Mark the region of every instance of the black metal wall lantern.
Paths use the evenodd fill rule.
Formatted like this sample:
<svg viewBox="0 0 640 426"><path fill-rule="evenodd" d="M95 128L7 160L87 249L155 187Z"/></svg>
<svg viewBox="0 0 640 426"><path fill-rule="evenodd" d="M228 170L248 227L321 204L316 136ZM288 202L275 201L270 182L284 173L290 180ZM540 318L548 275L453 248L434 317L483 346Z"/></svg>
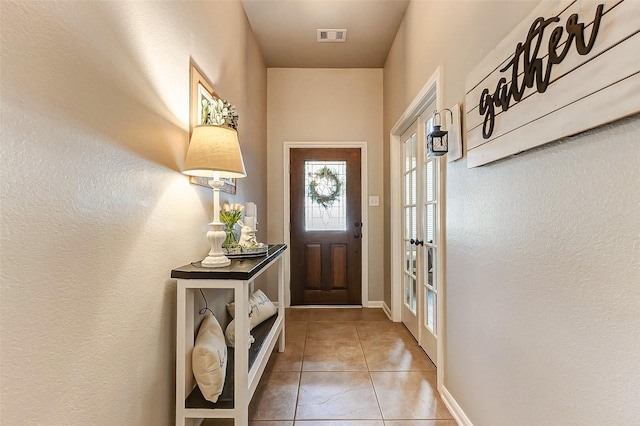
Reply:
<svg viewBox="0 0 640 426"><path fill-rule="evenodd" d="M434 128L432 132L427 135L427 157L438 156L442 156L448 152L448 132L444 130L441 130L441 126L439 118L440 116L440 112L449 111L451 118L451 124L453 124L453 115L451 109L444 109L439 112L434 110Z"/></svg>

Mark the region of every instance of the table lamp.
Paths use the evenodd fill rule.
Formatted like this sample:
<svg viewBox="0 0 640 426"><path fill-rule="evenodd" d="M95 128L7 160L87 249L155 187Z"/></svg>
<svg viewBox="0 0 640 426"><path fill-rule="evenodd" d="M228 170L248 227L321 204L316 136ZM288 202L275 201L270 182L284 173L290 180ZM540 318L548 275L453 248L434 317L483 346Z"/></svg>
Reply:
<svg viewBox="0 0 640 426"><path fill-rule="evenodd" d="M224 225L220 220L220 202L219 198L220 188L225 184L219 179L224 178L240 178L246 175L236 130L226 127L206 124L196 126L193 131L185 161L183 173L187 175L212 178L208 183L213 189L213 221L209 224L212 228L206 233L211 246L211 250L202 262L202 267L213 268L228 266L230 262L221 248L226 236Z"/></svg>

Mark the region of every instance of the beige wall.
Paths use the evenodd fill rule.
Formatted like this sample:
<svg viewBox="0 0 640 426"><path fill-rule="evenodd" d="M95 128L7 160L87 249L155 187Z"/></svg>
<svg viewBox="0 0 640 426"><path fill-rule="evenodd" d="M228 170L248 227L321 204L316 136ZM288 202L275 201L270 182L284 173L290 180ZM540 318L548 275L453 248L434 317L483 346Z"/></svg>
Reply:
<svg viewBox="0 0 640 426"><path fill-rule="evenodd" d="M268 186L270 224L268 233L269 241L282 241L284 237L283 220L283 187L284 183L283 142L367 142L368 166L368 185L369 195L378 195L383 203L383 177L381 171L383 166L382 147L382 69L268 69L268 161L269 165ZM383 249L382 244L383 214L382 207L368 207L369 219L369 301L381 301L383 296Z"/></svg>
<svg viewBox="0 0 640 426"><path fill-rule="evenodd" d="M475 426L574 424L578 425L639 424L640 355L640 237L638 225L640 216L640 151L637 144L640 117L635 117L477 169L466 169L466 158L448 165L446 180L446 239L447 243L445 367L445 386ZM464 77L536 4L528 2L434 2L412 1L385 67L385 137L435 68L441 65L444 76L444 106L464 101ZM388 166L385 162L385 188L389 188ZM385 287L387 304L391 293Z"/></svg>
<svg viewBox="0 0 640 426"><path fill-rule="evenodd" d="M241 202L251 200L266 207L266 70L239 1L201 2L2 2L2 95L1 186L2 190L1 301L1 424L60 425L174 425L175 281L170 279L170 269L204 257L209 247L204 236L212 213L211 190L191 185L179 171L188 145L189 61L192 56L219 92L237 106L240 116L240 140L249 176L238 182L238 196L221 198Z"/></svg>

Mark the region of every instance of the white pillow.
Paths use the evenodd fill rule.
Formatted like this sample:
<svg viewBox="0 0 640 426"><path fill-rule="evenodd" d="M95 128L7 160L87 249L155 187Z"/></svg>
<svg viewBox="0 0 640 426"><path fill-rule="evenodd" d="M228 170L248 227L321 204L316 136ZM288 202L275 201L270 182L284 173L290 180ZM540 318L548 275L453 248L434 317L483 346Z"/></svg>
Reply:
<svg viewBox="0 0 640 426"><path fill-rule="evenodd" d="M250 309L250 331L258 325L277 313L277 309L267 296L260 290L256 290L249 299ZM228 324L225 333L227 340L227 344L231 347L235 347L235 319ZM235 304L233 302L227 305L227 309L232 318L235 318ZM254 341L253 337L250 334L249 339L250 344Z"/></svg>
<svg viewBox="0 0 640 426"><path fill-rule="evenodd" d="M226 343L229 347L231 347L235 348L235 319L233 319L228 325L225 331ZM252 346L251 345L255 340L255 338L250 334L249 333L248 343L248 347Z"/></svg>
<svg viewBox="0 0 640 426"><path fill-rule="evenodd" d="M204 398L212 402L216 402L223 389L226 374L227 354L227 348L221 327L212 313L207 311L200 327L192 353L192 365L193 373Z"/></svg>
<svg viewBox="0 0 640 426"><path fill-rule="evenodd" d="M249 314L251 321L250 329L252 329L259 324L277 313L277 309L267 296L260 290L256 290L249 299L250 306L250 310ZM227 304L227 310L231 318L235 318L235 302Z"/></svg>

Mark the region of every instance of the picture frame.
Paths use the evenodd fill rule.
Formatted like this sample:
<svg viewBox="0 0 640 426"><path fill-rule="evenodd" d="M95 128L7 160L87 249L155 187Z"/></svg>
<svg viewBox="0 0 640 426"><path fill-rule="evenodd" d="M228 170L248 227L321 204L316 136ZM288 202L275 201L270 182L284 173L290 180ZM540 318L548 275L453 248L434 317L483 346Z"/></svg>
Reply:
<svg viewBox="0 0 640 426"><path fill-rule="evenodd" d="M213 88L211 83L204 75L194 61L190 60L190 116L189 139L191 137L194 127L202 123L203 112L202 109L202 100L206 99L210 101L220 98ZM222 178L224 185L221 189L223 193L236 194L236 179ZM201 177L190 176L189 181L191 183L211 188L208 183L209 179Z"/></svg>

